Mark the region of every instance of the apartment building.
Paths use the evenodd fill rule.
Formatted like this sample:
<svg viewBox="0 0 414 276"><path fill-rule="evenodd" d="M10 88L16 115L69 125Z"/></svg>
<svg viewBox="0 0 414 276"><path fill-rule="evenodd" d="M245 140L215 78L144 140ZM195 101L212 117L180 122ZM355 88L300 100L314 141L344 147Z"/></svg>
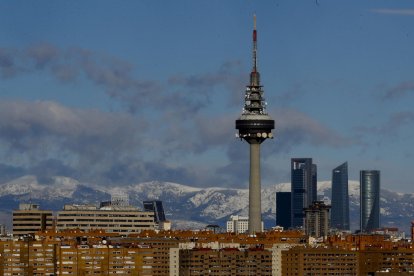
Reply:
<svg viewBox="0 0 414 276"><path fill-rule="evenodd" d="M407 248L395 246L393 249L386 249L379 247L366 248L362 250L352 250L322 246L317 248L311 247L306 248L300 247L296 247L282 252L282 275L290 276L291 275L372 275L413 275L414 271L414 248L406 247Z"/></svg>
<svg viewBox="0 0 414 276"><path fill-rule="evenodd" d="M180 250L179 261L180 266L179 273L180 276L195 275L219 275L221 276L226 275L230 276L235 275L272 275L272 252L263 248L251 248L242 250L235 248L225 248L217 250L206 248L193 248L195 249Z"/></svg>

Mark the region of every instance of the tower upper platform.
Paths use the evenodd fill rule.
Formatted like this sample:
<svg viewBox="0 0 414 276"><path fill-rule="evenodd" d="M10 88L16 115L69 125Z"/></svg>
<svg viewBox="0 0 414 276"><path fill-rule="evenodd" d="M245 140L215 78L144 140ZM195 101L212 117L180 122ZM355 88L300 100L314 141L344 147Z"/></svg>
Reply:
<svg viewBox="0 0 414 276"><path fill-rule="evenodd" d="M260 83L260 73L258 72L257 59L257 41L256 18L254 15L253 44L253 49L252 53L253 61L253 66L250 75L250 83L246 86L245 97L245 102L242 114L236 121L236 129L240 132L236 135L250 143L260 143L269 138L273 138L272 130L274 129L274 120L266 113L266 103L263 95L264 93L263 89Z"/></svg>

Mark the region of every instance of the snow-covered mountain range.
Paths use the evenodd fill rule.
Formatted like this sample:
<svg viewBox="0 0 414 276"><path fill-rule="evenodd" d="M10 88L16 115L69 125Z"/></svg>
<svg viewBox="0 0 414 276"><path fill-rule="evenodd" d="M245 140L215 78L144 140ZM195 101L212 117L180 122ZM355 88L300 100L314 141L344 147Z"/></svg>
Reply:
<svg viewBox="0 0 414 276"><path fill-rule="evenodd" d="M35 176L25 176L0 185L0 224L10 225L11 221L10 215L12 210L18 208L18 204L22 202L40 203L42 209L61 210L64 204L98 203L110 199L111 194L127 194L132 205L142 207L142 200L162 200L168 217L177 227L184 228L201 227L208 224L218 224L224 227L224 222L232 215L237 214L247 216L248 210L248 189L237 189L213 187L209 188L197 188L174 183L154 181L125 186L114 187L102 186L81 183L74 179L63 177L56 177L40 180ZM410 223L413 218L414 194L403 194L382 189L381 194L381 218L382 226L397 227L404 231L408 231ZM267 227L275 226L275 213L276 209L275 194L279 191L290 191L290 183L281 183L262 189L262 204L263 218ZM351 225L352 229L357 229L359 225L359 182L350 180L349 186ZM331 181L320 181L318 185L318 196L329 202L331 195Z"/></svg>

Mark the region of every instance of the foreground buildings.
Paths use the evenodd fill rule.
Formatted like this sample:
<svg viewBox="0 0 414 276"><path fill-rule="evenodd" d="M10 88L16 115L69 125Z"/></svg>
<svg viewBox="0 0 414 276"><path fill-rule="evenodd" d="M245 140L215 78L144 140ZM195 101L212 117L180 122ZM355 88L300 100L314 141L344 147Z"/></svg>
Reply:
<svg viewBox="0 0 414 276"><path fill-rule="evenodd" d="M36 233L35 237L23 237L19 239L1 238L0 243L0 275L155 275L307 275L414 275L414 250L412 241L400 239L395 240L388 235L346 234L330 236L322 242L313 243L301 231L272 231L259 233L255 236L243 234L225 233L215 233L211 231L145 231L124 236L117 233L106 233L101 230L84 231L78 230L70 230L58 232L55 229Z"/></svg>
<svg viewBox="0 0 414 276"><path fill-rule="evenodd" d="M275 270L280 270L280 249L274 244L294 245L303 243L307 240L302 233L297 231L289 232L270 232L253 237L247 235L227 233L216 234L210 231L144 231L124 237L116 233L106 233L101 230L86 231L76 230L71 230L60 232L50 230L45 232L39 232L33 237L23 237L19 239L4 239L0 241L0 275L110 275L114 274L129 275L275 275Z"/></svg>
<svg viewBox="0 0 414 276"><path fill-rule="evenodd" d="M180 250L180 270L179 275L229 275L272 275L272 252L260 247L255 248L249 248L242 250L235 248L226 248L215 250L208 248L199 248Z"/></svg>

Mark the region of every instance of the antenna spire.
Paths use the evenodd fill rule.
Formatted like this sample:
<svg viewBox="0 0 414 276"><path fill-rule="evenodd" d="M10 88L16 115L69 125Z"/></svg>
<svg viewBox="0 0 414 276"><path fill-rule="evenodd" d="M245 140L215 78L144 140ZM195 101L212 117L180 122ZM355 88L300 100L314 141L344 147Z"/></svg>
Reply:
<svg viewBox="0 0 414 276"><path fill-rule="evenodd" d="M250 83L251 86L259 86L260 84L260 77L257 68L257 37L256 20L256 16L254 13L253 22L254 20L253 39L253 47L252 54L253 62L253 66L251 74Z"/></svg>
<svg viewBox="0 0 414 276"><path fill-rule="evenodd" d="M256 30L256 14L254 14L254 30Z"/></svg>

